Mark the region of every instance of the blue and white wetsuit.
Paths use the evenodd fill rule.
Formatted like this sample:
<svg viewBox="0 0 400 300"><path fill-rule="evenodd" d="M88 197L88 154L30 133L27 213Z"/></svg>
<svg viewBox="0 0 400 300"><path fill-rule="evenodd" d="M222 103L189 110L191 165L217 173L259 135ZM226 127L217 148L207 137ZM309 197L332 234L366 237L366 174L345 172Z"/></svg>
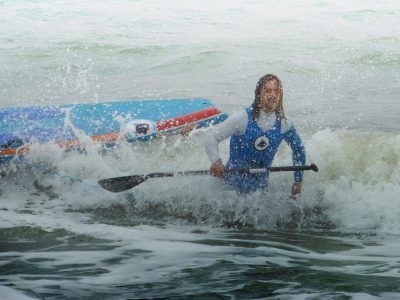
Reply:
<svg viewBox="0 0 400 300"><path fill-rule="evenodd" d="M244 167L253 168L266 168L270 167L281 142L284 140L289 144L293 152L292 156L294 165L304 165L306 160L305 150L302 142L293 124L285 119L278 118L275 113L269 114L261 111L257 122L252 120L251 112L250 108L242 111L234 113L225 121L219 125L215 126L207 135L205 139L205 148L212 164L220 159L218 143L231 136L230 145L230 157L226 165L227 168L240 168ZM250 174L246 175L230 174L225 174L225 181L243 192L251 192L261 188L262 189L266 188L269 174L267 173ZM303 178L303 173L299 171L294 173L294 181L301 182Z"/></svg>

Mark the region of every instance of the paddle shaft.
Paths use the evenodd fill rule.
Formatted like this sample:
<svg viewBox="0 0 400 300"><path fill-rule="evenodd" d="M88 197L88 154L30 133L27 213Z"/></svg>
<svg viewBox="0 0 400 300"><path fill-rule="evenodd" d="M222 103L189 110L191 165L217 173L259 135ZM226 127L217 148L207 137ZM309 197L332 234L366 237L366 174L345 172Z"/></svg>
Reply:
<svg viewBox="0 0 400 300"><path fill-rule="evenodd" d="M270 172L293 171L300 171L311 170L315 171L316 167L314 164L307 166L282 166L278 167L260 168L241 168L225 169L226 173L250 174L264 173L268 171ZM167 172L163 172L151 173L146 175L142 175L145 179L154 178L170 177L185 176L208 175L212 175L211 174L210 170L189 170L191 171Z"/></svg>
<svg viewBox="0 0 400 300"><path fill-rule="evenodd" d="M192 171L168 172L160 172L152 173L145 175L134 175L118 177L100 180L98 183L105 189L112 192L120 192L128 190L151 178L173 177L178 176L210 175L212 173L208 170L190 170ZM312 170L317 173L318 169L315 164L312 164L308 166L290 166L274 167L254 169L243 168L233 169L226 169L225 171L226 173L247 174L252 174L269 172L292 171L299 171Z"/></svg>

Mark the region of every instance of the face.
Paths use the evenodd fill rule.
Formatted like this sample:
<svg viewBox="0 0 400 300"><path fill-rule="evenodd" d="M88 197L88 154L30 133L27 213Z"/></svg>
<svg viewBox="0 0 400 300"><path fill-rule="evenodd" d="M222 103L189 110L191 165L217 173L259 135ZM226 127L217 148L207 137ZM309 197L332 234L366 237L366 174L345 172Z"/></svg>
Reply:
<svg viewBox="0 0 400 300"><path fill-rule="evenodd" d="M271 113L275 111L278 106L278 103L280 96L281 91L280 91L278 83L276 80L270 80L261 88L260 92L261 102L260 109L267 113Z"/></svg>

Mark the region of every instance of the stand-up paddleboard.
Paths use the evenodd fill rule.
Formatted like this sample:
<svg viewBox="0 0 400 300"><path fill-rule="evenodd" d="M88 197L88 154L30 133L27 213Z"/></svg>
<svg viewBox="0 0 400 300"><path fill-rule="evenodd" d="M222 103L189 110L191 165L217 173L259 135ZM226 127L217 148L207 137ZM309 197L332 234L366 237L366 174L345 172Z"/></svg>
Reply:
<svg viewBox="0 0 400 300"><path fill-rule="evenodd" d="M129 142L146 141L167 135L178 134L187 124L196 124L197 128L219 123L226 119L227 115L223 113L207 99L172 99L170 100L143 100L117 101L102 103L73 104L57 106L36 106L13 108L0 108L0 163L9 161L16 155L23 155L28 153L32 144L56 143L64 148L74 148L79 147L79 136L82 134L89 137L94 141L111 147L119 140L125 140Z"/></svg>

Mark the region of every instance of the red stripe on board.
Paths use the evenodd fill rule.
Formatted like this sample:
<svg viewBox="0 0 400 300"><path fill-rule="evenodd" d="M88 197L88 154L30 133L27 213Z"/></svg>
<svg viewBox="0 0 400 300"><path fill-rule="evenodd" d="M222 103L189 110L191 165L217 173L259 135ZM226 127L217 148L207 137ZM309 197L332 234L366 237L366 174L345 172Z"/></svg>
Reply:
<svg viewBox="0 0 400 300"><path fill-rule="evenodd" d="M27 146L21 146L23 147L15 148L9 148L1 150L0 151L0 156L13 156L17 154L19 155L24 154L26 154L30 152L30 148ZM106 134L93 136L89 137L95 142L105 143L110 142L114 142L116 141L118 137L118 133L109 133L111 134ZM54 142L57 144L62 148L73 148L81 146L78 140L68 140L66 141L60 141Z"/></svg>
<svg viewBox="0 0 400 300"><path fill-rule="evenodd" d="M104 134L101 135L91 136L91 139L96 142L103 142L101 143L108 142L112 142L117 141L119 134L118 132L114 133Z"/></svg>
<svg viewBox="0 0 400 300"><path fill-rule="evenodd" d="M0 151L0 156L13 156L17 154L25 154L29 152L30 150L28 146L21 146L23 147L15 148L9 148L1 150Z"/></svg>
<svg viewBox="0 0 400 300"><path fill-rule="evenodd" d="M172 127L176 127L191 123L197 121L202 120L221 113L220 110L215 107L212 107L182 116L169 119L157 122L157 130L160 131L164 130L169 129Z"/></svg>

